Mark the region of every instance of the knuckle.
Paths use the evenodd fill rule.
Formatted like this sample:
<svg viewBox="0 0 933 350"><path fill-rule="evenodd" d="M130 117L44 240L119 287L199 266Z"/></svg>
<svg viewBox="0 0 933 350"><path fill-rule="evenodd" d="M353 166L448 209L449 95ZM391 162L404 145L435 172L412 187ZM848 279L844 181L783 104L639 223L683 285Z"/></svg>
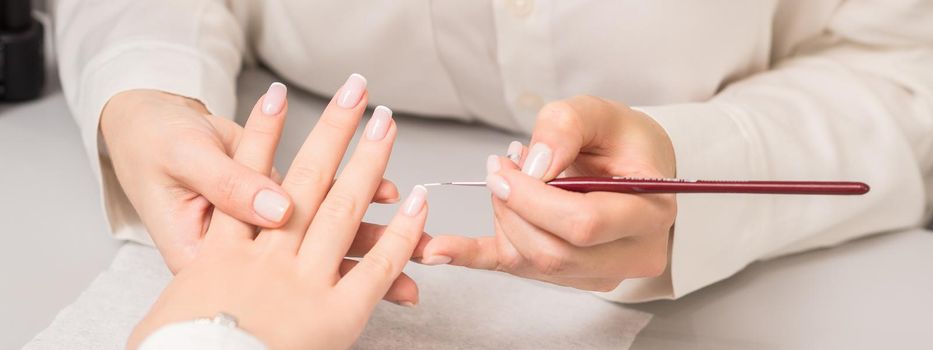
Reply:
<svg viewBox="0 0 933 350"><path fill-rule="evenodd" d="M552 128L559 132L567 132L580 129L582 116L573 106L570 102L563 100L549 103L542 108L544 112L540 117L542 121L548 124Z"/></svg>
<svg viewBox="0 0 933 350"><path fill-rule="evenodd" d="M220 197L225 202L232 202L239 198L240 194L245 186L245 184L240 177L234 174L225 174L220 176L220 177L216 183L216 190Z"/></svg>
<svg viewBox="0 0 933 350"><path fill-rule="evenodd" d="M597 219L597 216L591 211L582 210L570 218L570 229L569 236L567 240L572 244L580 247L593 245L595 238L595 231Z"/></svg>
<svg viewBox="0 0 933 350"><path fill-rule="evenodd" d="M376 276L380 278L388 278L394 276L396 269L395 264L384 254L378 251L371 251L364 256L364 263L359 264L358 266L362 266L367 269Z"/></svg>
<svg viewBox="0 0 933 350"><path fill-rule="evenodd" d="M355 130L358 125L358 119L342 115L328 115L324 114L318 122L325 127L334 131L340 131L342 132Z"/></svg>
<svg viewBox="0 0 933 350"><path fill-rule="evenodd" d="M539 273L550 276L562 273L566 267L566 259L560 254L548 251L546 250L532 257L532 263L534 267Z"/></svg>
<svg viewBox="0 0 933 350"><path fill-rule="evenodd" d="M265 122L247 123L248 128L246 130L250 133L252 137L257 137L265 140L270 139L277 139L279 132L279 127L276 123L269 121ZM262 118L265 119L273 119L271 118Z"/></svg>
<svg viewBox="0 0 933 350"><path fill-rule="evenodd" d="M412 247L416 246L420 239L420 238L407 233L403 228L393 225L389 225L385 230L383 234L383 238L389 237L392 239L396 239L400 240L404 243L406 247Z"/></svg>
<svg viewBox="0 0 933 350"><path fill-rule="evenodd" d="M290 169L286 175L288 182L298 185L305 186L312 186L319 187L328 186L333 181L324 175L324 174L319 168L308 166L295 165Z"/></svg>
<svg viewBox="0 0 933 350"><path fill-rule="evenodd" d="M321 205L321 213L338 220L350 220L353 216L357 208L356 200L351 196L343 193L335 192L331 192Z"/></svg>
<svg viewBox="0 0 933 350"><path fill-rule="evenodd" d="M497 270L505 272L516 271L520 270L524 263L524 258L520 255L514 252L505 252L507 253L497 255Z"/></svg>

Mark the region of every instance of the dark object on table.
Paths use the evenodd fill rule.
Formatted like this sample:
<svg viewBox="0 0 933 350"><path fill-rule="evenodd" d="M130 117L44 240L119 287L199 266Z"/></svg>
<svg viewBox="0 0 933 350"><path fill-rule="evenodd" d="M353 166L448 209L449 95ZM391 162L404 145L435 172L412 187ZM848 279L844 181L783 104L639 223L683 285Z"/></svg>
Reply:
<svg viewBox="0 0 933 350"><path fill-rule="evenodd" d="M22 101L37 98L41 92L45 77L44 66L43 44L44 30L42 25L32 16L31 0L0 0L0 101Z"/></svg>

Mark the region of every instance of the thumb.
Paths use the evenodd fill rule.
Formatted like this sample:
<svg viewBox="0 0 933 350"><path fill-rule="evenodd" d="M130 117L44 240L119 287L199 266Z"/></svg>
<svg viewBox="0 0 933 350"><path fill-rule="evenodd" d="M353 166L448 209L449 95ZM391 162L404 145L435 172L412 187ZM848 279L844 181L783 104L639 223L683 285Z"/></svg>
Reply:
<svg viewBox="0 0 933 350"><path fill-rule="evenodd" d="M529 150L522 164L522 171L530 176L545 180L553 179L573 163L580 153L599 152L599 146L612 133L618 130L620 122L614 104L599 98L590 96L578 96L548 104L539 112L533 132Z"/></svg>
<svg viewBox="0 0 933 350"><path fill-rule="evenodd" d="M174 169L176 179L189 189L202 195L218 209L237 219L260 227L271 228L279 227L287 220L292 208L292 201L285 191L274 181L267 176L243 165L228 156L223 150L213 147L200 147L197 151L193 151L185 162L185 166Z"/></svg>

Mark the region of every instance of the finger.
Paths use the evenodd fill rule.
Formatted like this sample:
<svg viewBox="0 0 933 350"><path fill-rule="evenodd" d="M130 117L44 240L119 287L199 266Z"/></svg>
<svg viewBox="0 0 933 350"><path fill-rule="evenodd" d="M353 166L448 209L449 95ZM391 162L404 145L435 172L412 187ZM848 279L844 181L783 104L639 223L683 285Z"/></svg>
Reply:
<svg viewBox="0 0 933 350"><path fill-rule="evenodd" d="M257 243L273 250L282 249L297 251L303 237L322 200L330 188L340 162L365 110L367 98L365 78L354 73L339 90L328 105L297 154L283 181L282 186L293 199L294 214L286 224L278 229L264 230L257 238Z"/></svg>
<svg viewBox="0 0 933 350"><path fill-rule="evenodd" d="M395 184L391 181L387 179L383 179L376 191L372 200L373 203L385 204L389 204L397 202L399 198L398 190ZM333 182L336 183L336 178Z"/></svg>
<svg viewBox="0 0 933 350"><path fill-rule="evenodd" d="M387 204L396 203L399 199L399 192L397 186L391 181L387 179L383 179L377 189L372 202L383 204Z"/></svg>
<svg viewBox="0 0 933 350"><path fill-rule="evenodd" d="M300 252L304 264L321 267L326 271L334 271L347 252L364 214L382 180L395 138L396 130L391 110L383 106L377 106L354 153L339 177L323 201L308 230L311 234L307 235L301 245Z"/></svg>
<svg viewBox="0 0 933 350"><path fill-rule="evenodd" d="M232 156L234 154L243 130L243 127L232 120L214 115L210 114L205 116L206 120L210 123L212 128L216 131L227 154Z"/></svg>
<svg viewBox="0 0 933 350"><path fill-rule="evenodd" d="M234 161L259 173L267 176L271 173L276 148L279 141L287 112L287 88L282 83L273 83L255 105L245 125L236 150L233 157ZM252 203L253 211L276 226L287 220L291 207L288 197L270 190L260 190L254 197ZM254 232L249 225L221 211L215 211L211 222L213 227L224 233L224 238L236 232L241 236L252 238ZM209 234L208 239L213 235Z"/></svg>
<svg viewBox="0 0 933 350"><path fill-rule="evenodd" d="M499 171L490 175L487 181L489 187L496 190L497 197L509 208L531 224L559 237L576 246L583 247L596 245L635 235L656 233L666 231L672 223L673 202L667 194L642 195L601 192L579 193L559 189L507 166L509 162L502 157L490 162L499 161L502 165ZM661 174L645 174L649 177L657 177Z"/></svg>
<svg viewBox="0 0 933 350"><path fill-rule="evenodd" d="M434 237L425 245L422 258L418 262L425 265L435 265L448 264L476 269L497 270L498 264L497 252L495 238L491 236L474 238L470 237L444 235Z"/></svg>
<svg viewBox="0 0 933 350"><path fill-rule="evenodd" d="M266 175L233 160L221 148L209 147L192 147L174 160L178 165L167 170L175 179L191 190L204 196L217 208L227 214L251 224L263 227L274 227L280 225L288 211L290 199L284 190ZM257 208L254 204L261 193L274 205L275 211L264 208ZM269 213L282 213L278 217Z"/></svg>
<svg viewBox="0 0 933 350"><path fill-rule="evenodd" d="M389 288L385 295L383 296L383 300L389 301L401 305L410 307L418 304L419 300L419 291L416 282L405 273L401 273L395 280ZM340 275L343 276L359 263L355 260L345 259L340 265Z"/></svg>
<svg viewBox="0 0 933 350"><path fill-rule="evenodd" d="M617 117L616 105L596 97L586 96L579 96L560 101L549 103L539 112L533 132L529 151L522 163L522 171L536 178L548 180L555 177L575 160L580 152L590 148L613 149L601 143L613 142L615 138L602 135L611 132L615 132L621 129L622 118Z"/></svg>
<svg viewBox="0 0 933 350"><path fill-rule="evenodd" d="M349 257L361 257L372 249L385 232L385 226L363 222L361 223L356 235L346 255ZM423 257L424 248L433 238L426 233L422 233L421 237L412 254L411 258L419 260Z"/></svg>
<svg viewBox="0 0 933 350"><path fill-rule="evenodd" d="M519 141L512 141L507 148L506 157L511 161L518 166L521 166L521 162L523 157L526 153L527 148Z"/></svg>
<svg viewBox="0 0 933 350"><path fill-rule="evenodd" d="M278 184L281 185L283 178L280 172L274 167L273 167L271 171L270 177Z"/></svg>
<svg viewBox="0 0 933 350"><path fill-rule="evenodd" d="M416 186L404 202L378 242L362 259L360 263L343 277L336 286L340 293L351 295L356 300L361 312L367 313L371 311L375 304L386 291L399 274L411 255L423 230L428 210L426 201L427 191L423 186Z"/></svg>

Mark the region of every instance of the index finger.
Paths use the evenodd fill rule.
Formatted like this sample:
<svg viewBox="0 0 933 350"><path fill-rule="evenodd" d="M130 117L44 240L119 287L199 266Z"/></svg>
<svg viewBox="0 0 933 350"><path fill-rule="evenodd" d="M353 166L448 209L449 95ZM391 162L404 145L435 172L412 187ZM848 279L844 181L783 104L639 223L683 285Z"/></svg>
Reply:
<svg viewBox="0 0 933 350"><path fill-rule="evenodd" d="M522 171L531 176L541 179L553 179L571 164L580 152L590 148L606 148L600 143L614 140L609 137L603 137L602 133L611 132L620 128L621 119L616 116L616 105L602 99L590 96L577 96L547 104L539 112L532 134L529 151L523 163Z"/></svg>
<svg viewBox="0 0 933 350"><path fill-rule="evenodd" d="M665 205L666 201L658 200L662 195L640 195L602 192L578 193L563 190L531 177L510 167L511 162L500 158L501 170L486 179L491 186L504 186L510 189L506 193L499 191L497 195L505 204L509 208L531 224L555 235L578 247L592 246L645 232L659 232L665 230L664 225L670 225Z"/></svg>

